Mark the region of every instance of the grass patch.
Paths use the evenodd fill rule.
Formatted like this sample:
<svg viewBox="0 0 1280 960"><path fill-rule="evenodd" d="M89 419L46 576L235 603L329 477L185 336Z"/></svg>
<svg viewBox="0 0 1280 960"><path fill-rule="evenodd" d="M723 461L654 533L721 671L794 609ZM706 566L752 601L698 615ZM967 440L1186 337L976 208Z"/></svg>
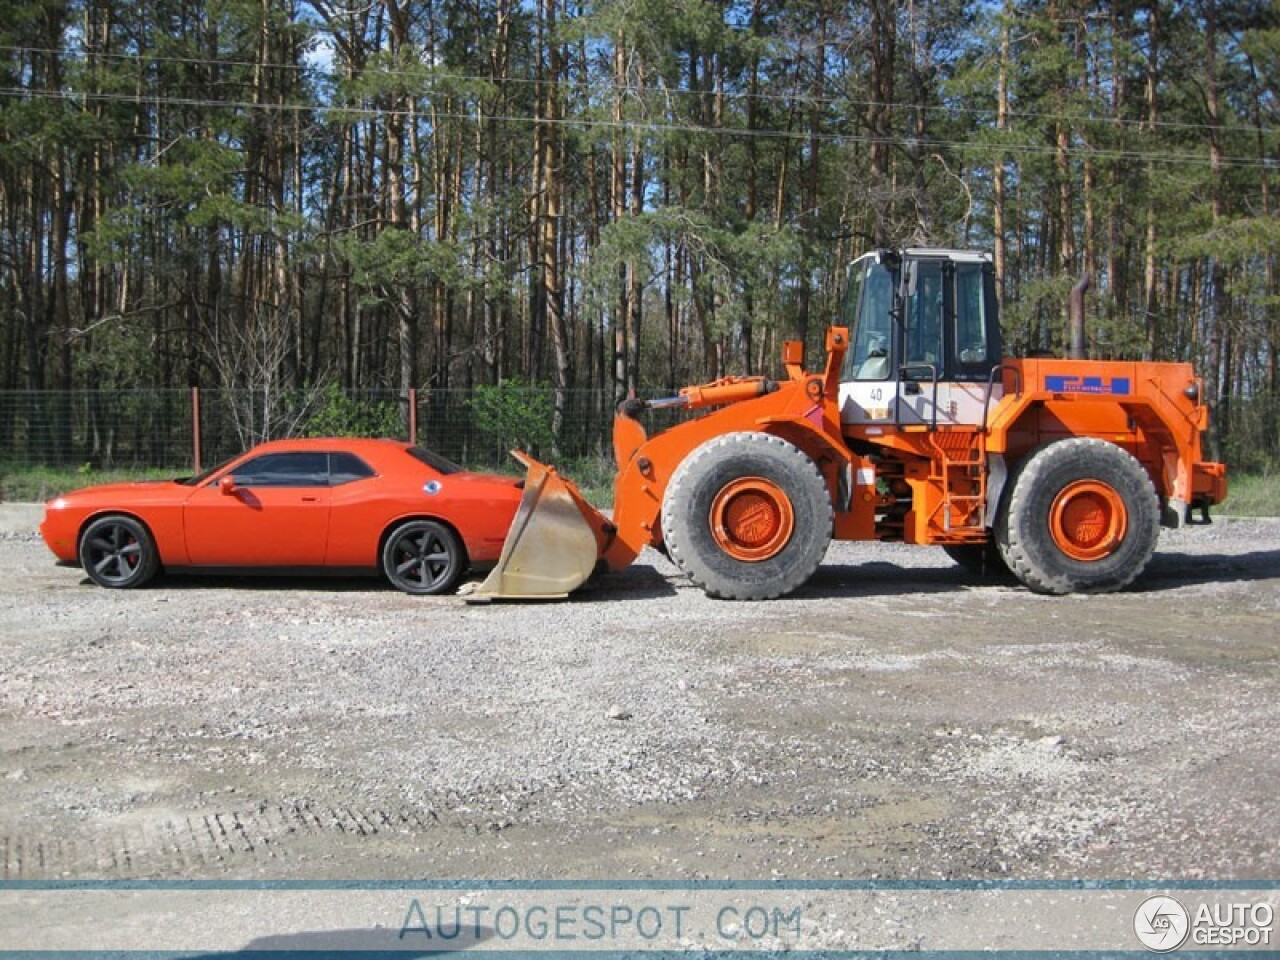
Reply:
<svg viewBox="0 0 1280 960"><path fill-rule="evenodd" d="M598 509L612 508L616 470L611 459L599 458L589 458L567 462L563 467L557 466L557 470L560 475L574 482L586 500Z"/></svg>
<svg viewBox="0 0 1280 960"><path fill-rule="evenodd" d="M0 466L0 501L15 502L42 502L78 488L113 483L176 478L184 474L184 468L127 468L104 470L94 470L73 467L17 466ZM192 472L187 466L185 474Z"/></svg>
<svg viewBox="0 0 1280 960"><path fill-rule="evenodd" d="M1232 475L1228 470L1229 488L1228 495L1223 504L1216 508L1216 512L1230 516L1280 516L1280 471L1274 468L1260 474L1244 475Z"/></svg>

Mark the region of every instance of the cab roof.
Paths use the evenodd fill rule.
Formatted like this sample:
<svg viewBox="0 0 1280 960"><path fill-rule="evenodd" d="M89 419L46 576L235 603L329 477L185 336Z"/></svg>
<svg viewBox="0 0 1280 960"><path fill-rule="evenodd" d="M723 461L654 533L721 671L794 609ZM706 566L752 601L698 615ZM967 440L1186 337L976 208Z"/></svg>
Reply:
<svg viewBox="0 0 1280 960"><path fill-rule="evenodd" d="M915 246L895 249L882 248L870 251L855 259L859 260L874 256L878 257L884 254L892 254L919 259L945 259L953 262L966 263L992 263L992 255L986 251L936 247Z"/></svg>

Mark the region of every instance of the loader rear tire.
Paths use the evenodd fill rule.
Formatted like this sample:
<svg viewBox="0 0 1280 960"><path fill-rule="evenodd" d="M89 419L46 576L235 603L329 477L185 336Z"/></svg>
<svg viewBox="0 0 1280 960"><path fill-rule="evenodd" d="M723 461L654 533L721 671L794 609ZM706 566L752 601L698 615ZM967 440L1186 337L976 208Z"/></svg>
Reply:
<svg viewBox="0 0 1280 960"><path fill-rule="evenodd" d="M1046 445L1025 458L1011 478L1011 494L997 522L996 532L1000 553L1012 572L1033 591L1046 594L1105 593L1123 589L1142 572L1154 551L1159 531L1159 503L1153 483L1142 465L1126 451L1109 442L1094 438L1071 438Z"/></svg>
<svg viewBox="0 0 1280 960"><path fill-rule="evenodd" d="M690 453L675 471L664 495L662 514L663 537L672 560L711 597L742 600L772 599L790 592L808 580L823 558L832 536L833 510L826 482L813 461L797 447L780 437L758 432L738 432L711 439Z"/></svg>

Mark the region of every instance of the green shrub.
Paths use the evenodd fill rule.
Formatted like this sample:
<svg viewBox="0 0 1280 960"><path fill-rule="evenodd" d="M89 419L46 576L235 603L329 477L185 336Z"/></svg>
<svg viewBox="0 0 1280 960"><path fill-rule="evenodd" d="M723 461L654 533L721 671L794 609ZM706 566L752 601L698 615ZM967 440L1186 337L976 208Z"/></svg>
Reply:
<svg viewBox="0 0 1280 960"><path fill-rule="evenodd" d="M305 432L308 437L398 437L406 434L397 402L387 400L361 400L352 397L338 388L331 386L325 392L319 409L309 420Z"/></svg>
<svg viewBox="0 0 1280 960"><path fill-rule="evenodd" d="M552 426L554 411L553 392L545 385L529 384L516 380L506 380L496 385L478 385L469 403L476 428L481 435L498 449L519 448L540 459L550 454L555 449L555 438Z"/></svg>

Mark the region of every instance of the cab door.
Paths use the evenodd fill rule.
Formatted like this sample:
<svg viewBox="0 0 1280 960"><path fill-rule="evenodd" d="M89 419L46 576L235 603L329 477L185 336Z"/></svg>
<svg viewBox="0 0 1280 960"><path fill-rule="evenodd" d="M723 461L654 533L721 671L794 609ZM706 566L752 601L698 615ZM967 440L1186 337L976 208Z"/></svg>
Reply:
<svg viewBox="0 0 1280 960"><path fill-rule="evenodd" d="M184 506L184 525L189 561L193 566L258 566L311 567L324 565L329 524L330 494L328 452L302 451L267 453L237 464L196 491Z"/></svg>

